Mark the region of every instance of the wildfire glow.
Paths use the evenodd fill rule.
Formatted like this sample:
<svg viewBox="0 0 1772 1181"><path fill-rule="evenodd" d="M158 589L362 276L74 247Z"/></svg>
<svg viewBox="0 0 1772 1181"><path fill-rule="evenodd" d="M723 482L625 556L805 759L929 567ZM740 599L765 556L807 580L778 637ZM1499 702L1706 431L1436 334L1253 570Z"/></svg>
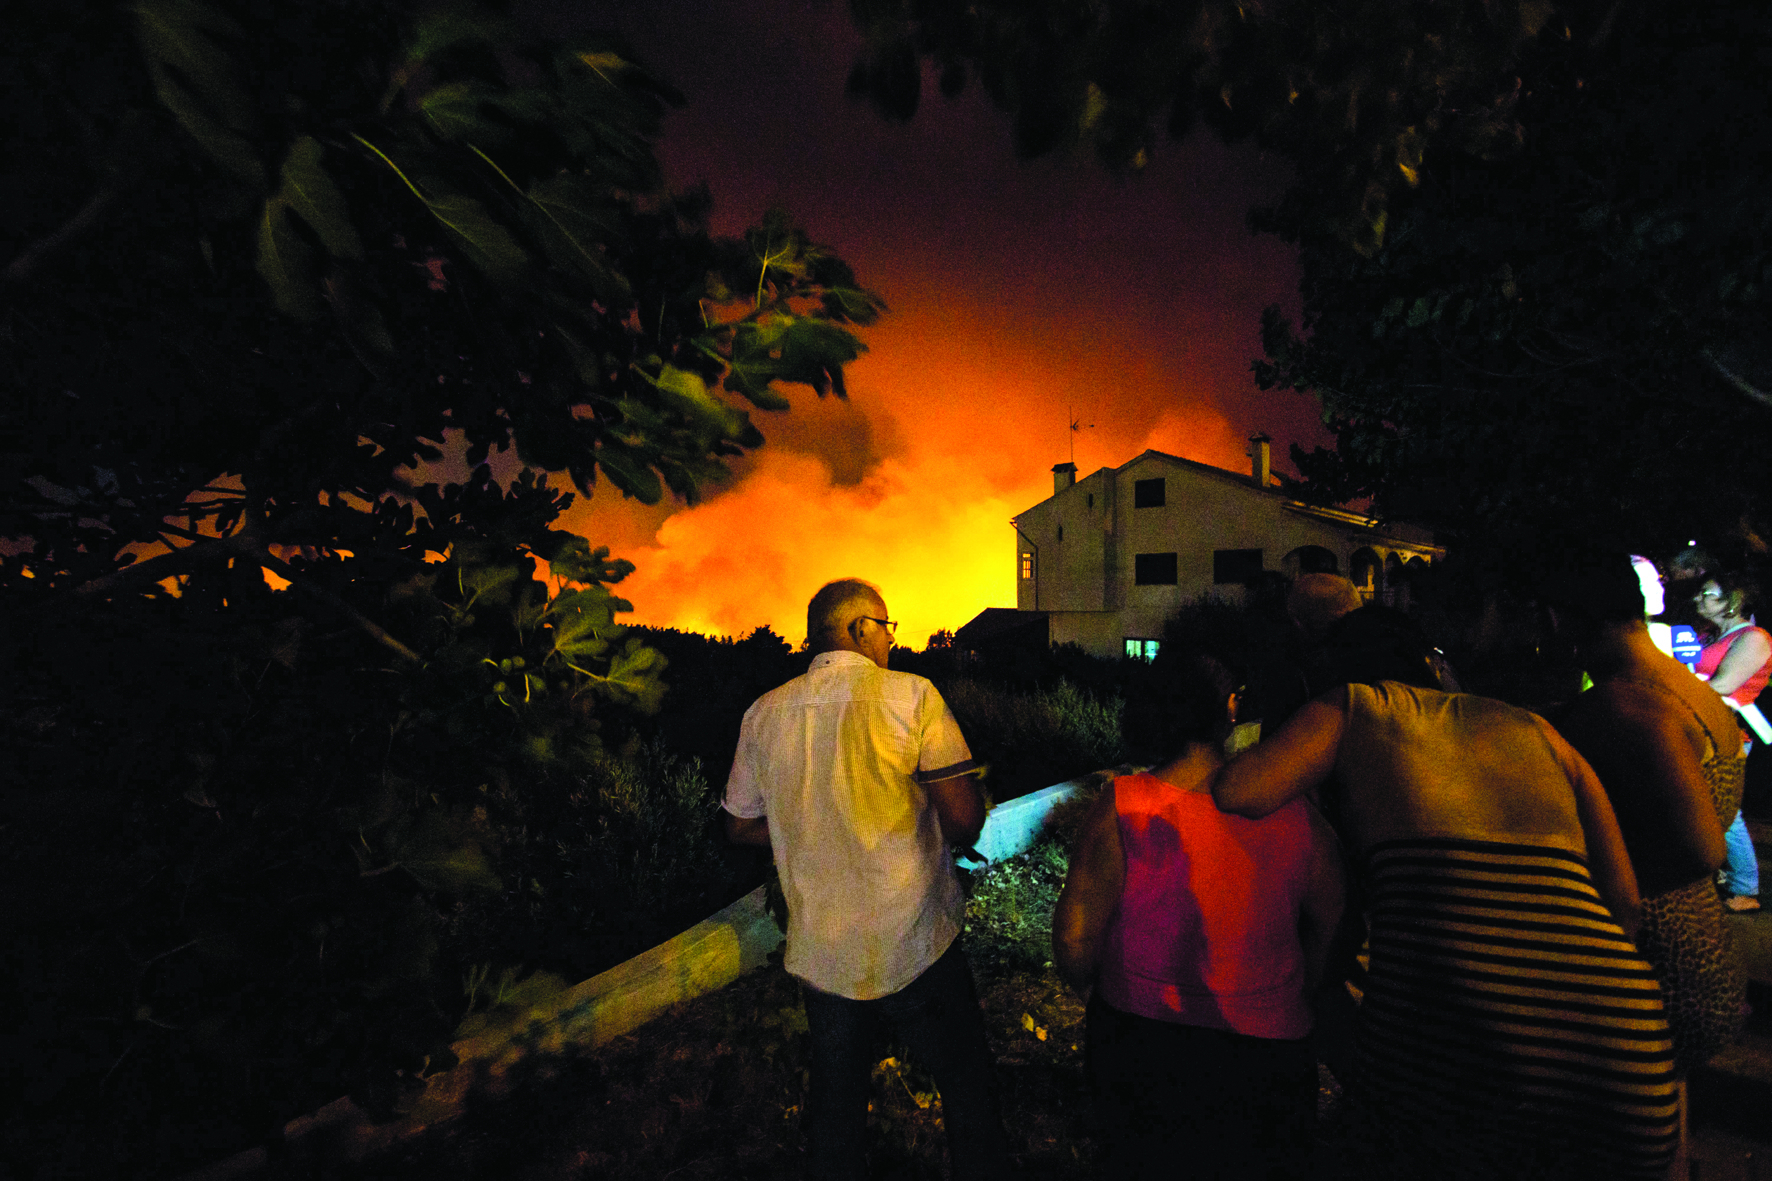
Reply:
<svg viewBox="0 0 1772 1181"><path fill-rule="evenodd" d="M1051 466L1070 457L1067 404L1094 427L1076 432L1076 462L1084 474L1153 448L1241 470L1246 433L1216 409L1214 390L1177 388L1173 361L1126 323L1073 315L1048 324L1007 323L988 306L963 302L951 287L916 293L867 336L872 352L851 369L852 399L845 403L796 391L791 412L755 417L769 441L727 486L693 508L642 508L604 488L569 512L562 524L638 566L620 591L636 605L631 621L713 634L740 635L765 624L797 645L804 636L804 606L817 587L834 578L856 575L880 586L900 627L898 642L920 648L937 629L956 629L985 607L1015 605L1013 516L1053 493Z"/></svg>

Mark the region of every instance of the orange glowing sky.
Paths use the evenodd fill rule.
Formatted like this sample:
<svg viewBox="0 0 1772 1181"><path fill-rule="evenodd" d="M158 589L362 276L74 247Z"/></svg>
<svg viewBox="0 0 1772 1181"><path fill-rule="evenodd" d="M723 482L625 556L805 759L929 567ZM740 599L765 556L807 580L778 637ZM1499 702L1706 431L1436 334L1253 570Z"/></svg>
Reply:
<svg viewBox="0 0 1772 1181"><path fill-rule="evenodd" d="M1105 176L1091 161L1014 161L1006 121L974 90L951 103L926 86L923 112L908 126L891 125L842 93L855 39L844 5L801 0L630 2L597 5L595 21L622 29L641 56L685 91L689 107L668 119L660 152L674 187L707 180L715 196L717 229L734 233L780 204L885 297L891 312L864 336L871 351L850 370L848 403L790 386L791 412L753 415L769 443L737 467L733 481L697 506L640 506L603 487L561 523L637 564L620 591L637 606L631 621L732 636L764 624L798 644L806 600L825 580L856 575L882 586L903 642L919 648L937 628L957 628L985 607L1014 605L1013 516L1052 493L1050 466L1069 458L1068 407L1093 427L1075 435L1075 460L1084 474L1154 448L1240 470L1248 434L1267 431L1283 468L1286 443L1327 441L1309 399L1257 391L1248 375L1263 305L1296 308L1296 264L1288 246L1245 229L1247 208L1276 198L1287 177L1278 163L1204 139L1162 149L1148 174L1129 183Z"/></svg>

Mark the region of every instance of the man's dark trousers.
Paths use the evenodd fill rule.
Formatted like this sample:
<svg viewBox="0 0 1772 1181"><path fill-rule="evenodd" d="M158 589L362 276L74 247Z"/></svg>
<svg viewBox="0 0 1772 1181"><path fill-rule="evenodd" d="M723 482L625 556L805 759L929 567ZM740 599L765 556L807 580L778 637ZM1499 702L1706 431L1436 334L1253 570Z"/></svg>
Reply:
<svg viewBox="0 0 1772 1181"><path fill-rule="evenodd" d="M941 957L906 987L888 996L862 1002L805 988L811 1050L808 1126L813 1177L846 1181L865 1178L865 1133L870 1075L874 1061L876 1020L885 1019L905 1043L917 1064L932 1073L940 1094L953 1176L971 1181L994 1181L1007 1176L1008 1158L992 1057L989 1052L970 968L957 937Z"/></svg>

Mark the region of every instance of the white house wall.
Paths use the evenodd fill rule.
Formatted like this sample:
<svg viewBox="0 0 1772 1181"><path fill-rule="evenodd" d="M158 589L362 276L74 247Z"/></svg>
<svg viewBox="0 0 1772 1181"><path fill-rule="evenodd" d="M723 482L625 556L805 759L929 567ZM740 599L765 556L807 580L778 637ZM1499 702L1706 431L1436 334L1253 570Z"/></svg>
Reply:
<svg viewBox="0 0 1772 1181"><path fill-rule="evenodd" d="M1287 555L1305 546L1319 546L1335 554L1341 573L1351 573L1356 552L1370 548L1380 564L1393 552L1402 560L1439 554L1418 530L1374 531L1372 523L1352 514L1317 514L1278 492L1254 487L1249 476L1211 468L1157 452L1147 452L1117 469L1103 468L1017 516L1017 608L1049 612L1052 642L1074 642L1100 656L1120 655L1125 637L1160 638L1165 622L1183 605L1208 593L1232 602L1242 601L1243 585L1214 583L1214 551L1261 549L1263 570L1281 572ZM1135 581L1135 554L1175 553L1178 577L1174 585L1138 585ZM1134 484L1154 477L1165 479L1165 504L1160 507L1134 508ZM1021 579L1021 561L1032 555L1033 578Z"/></svg>

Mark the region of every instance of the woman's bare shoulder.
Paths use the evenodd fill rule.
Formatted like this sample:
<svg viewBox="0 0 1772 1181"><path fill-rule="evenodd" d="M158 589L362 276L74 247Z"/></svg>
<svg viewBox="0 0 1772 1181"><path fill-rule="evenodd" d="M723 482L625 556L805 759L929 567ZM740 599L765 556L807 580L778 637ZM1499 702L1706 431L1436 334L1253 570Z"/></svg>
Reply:
<svg viewBox="0 0 1772 1181"><path fill-rule="evenodd" d="M1704 732L1697 711L1709 702L1691 703L1672 687L1644 680L1619 678L1603 681L1579 696L1571 705L1558 727L1567 739L1592 760L1598 752L1615 758L1630 757L1631 752L1682 738L1696 749L1704 744Z"/></svg>

